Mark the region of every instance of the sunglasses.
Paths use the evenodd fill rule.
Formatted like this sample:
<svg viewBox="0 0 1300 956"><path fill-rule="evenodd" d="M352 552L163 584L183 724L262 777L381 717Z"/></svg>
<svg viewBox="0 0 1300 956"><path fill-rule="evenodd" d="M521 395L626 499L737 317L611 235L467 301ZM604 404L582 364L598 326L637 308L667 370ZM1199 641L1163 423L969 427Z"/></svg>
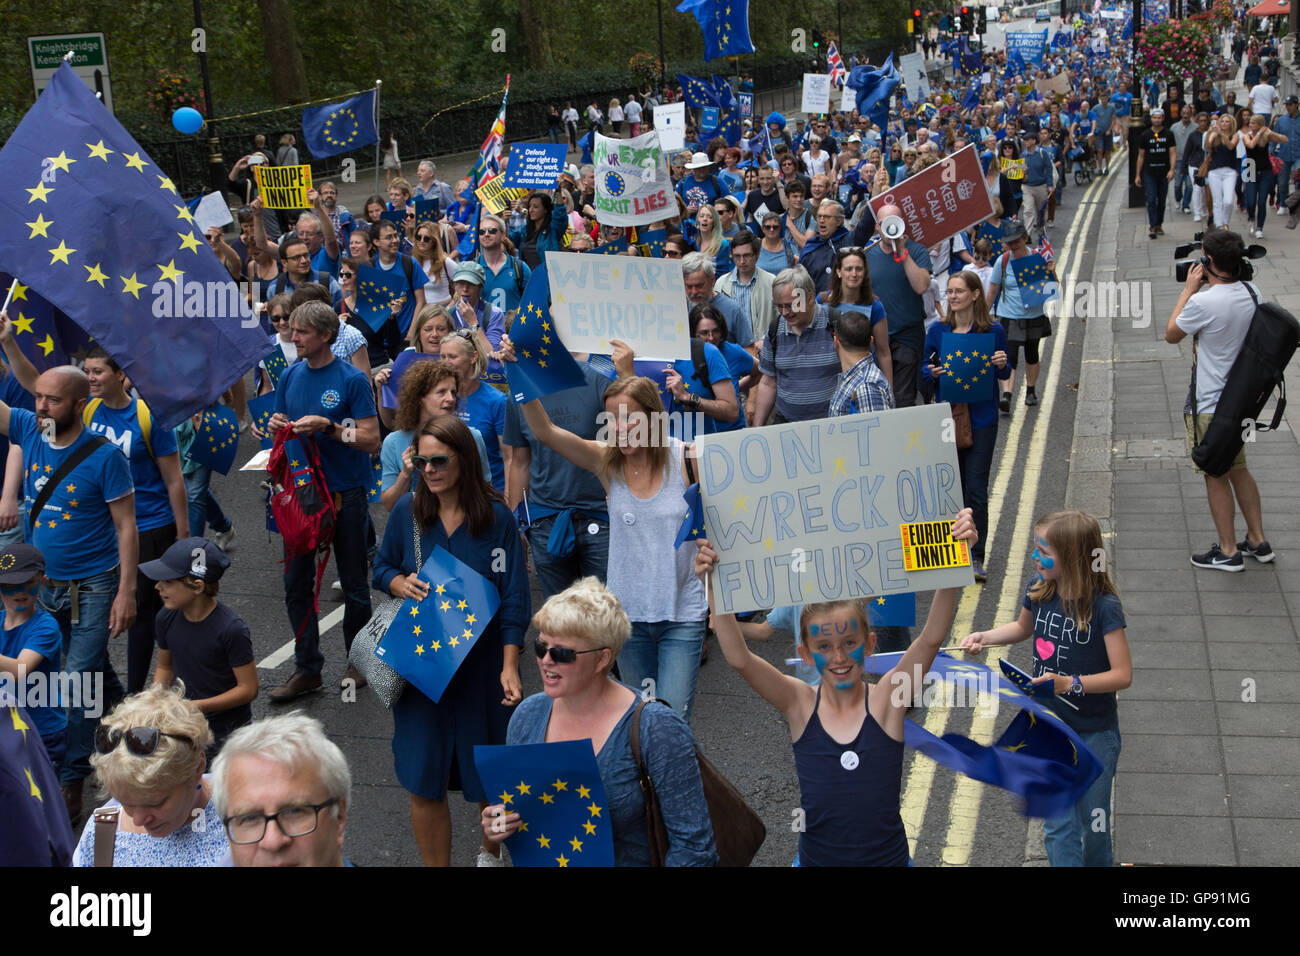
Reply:
<svg viewBox="0 0 1300 956"><path fill-rule="evenodd" d="M445 454L437 454L439 455L427 456L412 455L412 462L415 468L420 471L425 471L428 467L432 467L434 471L440 473L446 471L450 464L452 456Z"/></svg>
<svg viewBox="0 0 1300 956"><path fill-rule="evenodd" d="M110 728L100 725L95 732L95 746L98 753L103 754L111 753L122 740L126 741L128 751L134 755L143 757L152 755L156 750L161 738L166 737L183 741L195 748L195 742L190 737L165 733L153 727L134 727L124 731L118 728Z"/></svg>
<svg viewBox="0 0 1300 956"><path fill-rule="evenodd" d="M416 240L420 242L431 242L434 238L430 235L425 235L417 235Z"/></svg>
<svg viewBox="0 0 1300 956"><path fill-rule="evenodd" d="M579 654L593 653L606 648L600 647L580 651L570 648L557 647L545 644L538 640L534 639L533 646L535 654L539 660L544 660L549 652L552 662L558 664L569 664L574 662Z"/></svg>
<svg viewBox="0 0 1300 956"><path fill-rule="evenodd" d="M356 273L344 271L339 271L340 278L346 279L354 277Z"/></svg>
<svg viewBox="0 0 1300 956"><path fill-rule="evenodd" d="M499 233L501 231L497 228L493 227L494 228L489 228L481 229L480 232L487 235L494 235Z"/></svg>

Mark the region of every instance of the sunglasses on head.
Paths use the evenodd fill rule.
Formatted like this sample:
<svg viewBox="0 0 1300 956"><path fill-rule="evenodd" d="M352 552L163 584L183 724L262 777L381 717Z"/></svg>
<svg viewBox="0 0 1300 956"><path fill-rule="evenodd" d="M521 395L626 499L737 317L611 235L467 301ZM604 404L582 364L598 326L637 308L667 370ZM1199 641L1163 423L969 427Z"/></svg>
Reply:
<svg viewBox="0 0 1300 956"><path fill-rule="evenodd" d="M426 456L412 455L412 462L415 468L419 471L423 471L430 467L436 472L443 472L449 467L452 456L445 454L437 454L439 455Z"/></svg>
<svg viewBox="0 0 1300 956"><path fill-rule="evenodd" d="M186 742L195 749L195 742L189 737L163 732L153 727L136 727L125 730L118 728L109 728L101 724L95 731L95 746L98 753L103 754L111 753L122 740L126 741L128 751L137 756L149 756L155 752L162 736Z"/></svg>
<svg viewBox="0 0 1300 956"><path fill-rule="evenodd" d="M549 651L552 662L558 664L569 664L574 662L580 654L593 653L606 648L600 647L581 651L570 648L557 647L545 644L534 638L533 647L539 661L545 659Z"/></svg>

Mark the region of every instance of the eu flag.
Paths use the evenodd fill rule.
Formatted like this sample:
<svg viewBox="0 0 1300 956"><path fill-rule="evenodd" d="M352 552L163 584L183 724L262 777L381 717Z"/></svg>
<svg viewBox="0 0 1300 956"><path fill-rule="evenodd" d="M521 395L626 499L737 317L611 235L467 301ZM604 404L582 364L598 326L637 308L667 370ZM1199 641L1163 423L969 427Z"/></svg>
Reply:
<svg viewBox="0 0 1300 956"><path fill-rule="evenodd" d="M407 294L407 283L404 275L400 269L384 270L373 266L363 265L357 269L355 312L377 333L392 315L391 303Z"/></svg>
<svg viewBox="0 0 1300 956"><path fill-rule="evenodd" d="M189 452L190 459L222 474L228 474L237 454L239 422L234 409L222 404L215 404L205 410Z"/></svg>
<svg viewBox="0 0 1300 956"><path fill-rule="evenodd" d="M403 377L411 366L420 361L439 360L440 356L435 354L419 352L412 350L403 350L393 362L388 381L382 386L381 399L383 407L394 409L398 407L398 398Z"/></svg>
<svg viewBox="0 0 1300 956"><path fill-rule="evenodd" d="M89 347L89 339L68 317L40 295L8 274L0 272L0 300L13 286L13 296L8 312L13 323L15 340L21 350L40 372L75 361L79 365Z"/></svg>
<svg viewBox="0 0 1300 956"><path fill-rule="evenodd" d="M19 706L9 690L0 685L0 818L6 822L0 829L0 858L6 866L65 867L70 865L77 841L60 795L59 781L30 713ZM590 754L590 742L583 742Z"/></svg>
<svg viewBox="0 0 1300 956"><path fill-rule="evenodd" d="M495 585L441 547L436 547L419 572L419 577L432 585L425 601L405 600L374 653L433 701L438 702L458 669L490 622L501 602Z"/></svg>
<svg viewBox="0 0 1300 956"><path fill-rule="evenodd" d="M475 202L472 206L467 230L461 236L457 249L462 261L467 261L477 256L478 250L478 232L480 221L481 204Z"/></svg>
<svg viewBox="0 0 1300 956"><path fill-rule="evenodd" d="M274 440L267 432L267 424L275 410L276 395L273 390L263 395L249 400L247 404L252 423L264 434L261 440L261 448L268 449L273 446Z"/></svg>
<svg viewBox="0 0 1300 956"><path fill-rule="evenodd" d="M1049 266L1043 257L1037 253L1010 260L1022 303L1027 308L1034 309L1053 299L1058 298L1057 284L1050 272Z"/></svg>
<svg viewBox="0 0 1300 956"><path fill-rule="evenodd" d="M570 388L585 384L586 380L581 370L554 330L549 309L549 282L544 262L532 271L509 333L518 361L505 363L509 392L517 403L523 403Z"/></svg>
<svg viewBox="0 0 1300 956"><path fill-rule="evenodd" d="M981 663L961 661L940 652L927 676L969 688L974 686L996 694L999 706L1009 705L1022 710L992 746L985 746L958 734L945 734L941 740L910 720L905 720L904 743L939 763L976 780L1006 789L1023 798L1025 816L1048 818L1060 816L1074 806L1103 769L1101 763L1072 728L1045 704L1027 696ZM866 660L867 671L884 674L899 662L902 653L876 654Z"/></svg>
<svg viewBox="0 0 1300 956"><path fill-rule="evenodd" d="M675 548L680 548L685 542L705 538L707 534L705 523L703 506L699 483L695 482L687 489L683 496L687 505L687 512L684 516L675 540Z"/></svg>
<svg viewBox="0 0 1300 956"><path fill-rule="evenodd" d="M916 625L916 593L898 594L879 595L866 600L868 619L872 627L911 627Z"/></svg>
<svg viewBox="0 0 1300 956"><path fill-rule="evenodd" d="M981 402L995 398L995 373L991 357L995 349L995 337L993 333L967 333L961 334L945 331L941 337L937 362L944 370L944 374L938 377L940 400L955 403Z"/></svg>
<svg viewBox="0 0 1300 956"><path fill-rule="evenodd" d="M872 122L884 130L888 122L889 99L902 78L893 65L891 53L880 69L873 69L865 65L853 67L845 84L854 91L859 114L868 116Z"/></svg>
<svg viewBox="0 0 1300 956"><path fill-rule="evenodd" d="M522 867L610 867L614 865L612 830L610 812L590 739L506 746L474 746L474 764L490 801L521 815L519 829L505 841L514 865Z"/></svg>
<svg viewBox="0 0 1300 956"><path fill-rule="evenodd" d="M591 250L592 254L605 255L618 255L626 253L628 246L628 241L624 236L620 238L604 243Z"/></svg>
<svg viewBox="0 0 1300 956"><path fill-rule="evenodd" d="M398 229L399 236L404 236L404 231L406 215L406 210L385 210L380 213L380 219L392 222Z"/></svg>
<svg viewBox="0 0 1300 956"><path fill-rule="evenodd" d="M975 241L982 239L988 240L992 248L991 258L995 258L1001 255L1003 251L1002 230L1000 226L996 226L986 221L975 225Z"/></svg>
<svg viewBox="0 0 1300 956"><path fill-rule="evenodd" d="M639 231L636 240L637 249L643 257L662 257L667 235L666 230L662 229Z"/></svg>
<svg viewBox="0 0 1300 956"><path fill-rule="evenodd" d="M724 111L738 111L738 103L728 80L724 77L714 74L712 80L717 105Z"/></svg>
<svg viewBox="0 0 1300 956"><path fill-rule="evenodd" d="M436 223L439 218L439 199L417 199L413 201L415 217L415 223L417 227L423 222Z"/></svg>
<svg viewBox="0 0 1300 956"><path fill-rule="evenodd" d="M199 409L211 404L272 347L229 273L194 228L194 218L172 183L65 62L0 151L0 263L69 316L116 360L149 405L161 427L172 428Z"/></svg>
<svg viewBox="0 0 1300 956"><path fill-rule="evenodd" d="M382 465L381 460L377 457L373 457L372 462L371 480L367 488L367 501L375 501L379 500L382 492Z"/></svg>
<svg viewBox="0 0 1300 956"><path fill-rule="evenodd" d="M718 94L713 85L703 79L678 73L677 76L683 92L683 99L688 109L698 109L709 106L719 106Z"/></svg>
<svg viewBox="0 0 1300 956"><path fill-rule="evenodd" d="M375 111L376 103L376 90L371 90L340 103L304 109L302 119L304 143L314 158L325 158L374 144L378 139Z"/></svg>
<svg viewBox="0 0 1300 956"><path fill-rule="evenodd" d="M278 345L261 361L270 378L273 389L277 388L282 375L289 365L283 352Z"/></svg>
<svg viewBox="0 0 1300 956"><path fill-rule="evenodd" d="M748 10L749 0L685 0L675 8L679 12L691 12L699 23L704 39L706 60L755 52L749 33L748 20Z"/></svg>

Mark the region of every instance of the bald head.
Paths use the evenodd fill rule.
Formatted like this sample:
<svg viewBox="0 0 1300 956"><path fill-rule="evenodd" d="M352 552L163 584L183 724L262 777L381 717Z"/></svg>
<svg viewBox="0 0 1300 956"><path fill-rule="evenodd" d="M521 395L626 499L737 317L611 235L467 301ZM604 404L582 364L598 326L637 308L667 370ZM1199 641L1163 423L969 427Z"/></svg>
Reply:
<svg viewBox="0 0 1300 956"><path fill-rule="evenodd" d="M34 404L38 421L44 433L47 422L53 422L54 440L62 445L75 440L82 430L81 412L90 393L89 378L82 370L73 366L59 366L48 370L40 375L35 383Z"/></svg>
<svg viewBox="0 0 1300 956"><path fill-rule="evenodd" d="M71 365L52 367L37 378L37 389L56 390L74 402L88 399L90 392L90 380L81 368Z"/></svg>

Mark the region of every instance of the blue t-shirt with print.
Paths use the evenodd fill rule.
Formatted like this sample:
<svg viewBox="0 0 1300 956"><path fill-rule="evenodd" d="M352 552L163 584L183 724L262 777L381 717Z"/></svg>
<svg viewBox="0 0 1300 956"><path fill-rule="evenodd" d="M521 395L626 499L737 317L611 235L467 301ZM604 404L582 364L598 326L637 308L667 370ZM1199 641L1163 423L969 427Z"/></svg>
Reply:
<svg viewBox="0 0 1300 956"><path fill-rule="evenodd" d="M46 690L46 706L28 707L28 711L35 723L38 733L45 737L66 728L66 716L62 705L53 689L57 684L56 674L59 667L63 645L61 632L54 616L38 606L31 618L11 629L4 628L5 611L0 607L0 655L15 658L24 650L31 650L42 655L42 661L35 670L28 673L29 688L34 689L35 680L42 681ZM42 676L33 680L37 673Z"/></svg>
<svg viewBox="0 0 1300 956"><path fill-rule="evenodd" d="M377 415L373 394L368 377L351 364L332 356L327 365L314 369L305 361L296 362L283 373L276 395L275 411L284 414L291 422L308 415L323 416L344 427ZM370 457L365 451L319 433L316 439L326 483L332 493L369 486L373 479Z"/></svg>
<svg viewBox="0 0 1300 956"><path fill-rule="evenodd" d="M414 292L423 288L428 283L428 278L423 269L413 262L408 290L402 309L396 316L399 327L403 337L407 335L416 307ZM374 263L375 267L387 272L397 271L397 275L404 279L406 275L402 262L401 254L391 264L385 265L377 256Z"/></svg>
<svg viewBox="0 0 1300 956"><path fill-rule="evenodd" d="M137 527L142 531L165 527L175 521L167 489L155 459L176 453L178 448L174 430L163 428L154 420L151 426L150 441L154 452L151 456L139 420L137 402L133 400L123 409L114 409L101 402L96 408L89 427L92 432L103 435L123 452L129 461L135 492L135 511Z"/></svg>
<svg viewBox="0 0 1300 956"><path fill-rule="evenodd" d="M465 423L479 429L485 444L491 469L491 483L499 491L504 492L504 467L500 447L500 437L504 431L507 399L503 393L488 385L480 384L472 393L461 397L458 415Z"/></svg>
<svg viewBox="0 0 1300 956"><path fill-rule="evenodd" d="M27 540L45 555L47 577L57 580L79 580L114 568L119 564L118 541L108 504L132 494L134 489L127 460L111 443L97 449L63 478L46 502ZM25 472L23 486L25 505L29 512L40 492L68 456L94 436L85 428L70 445L58 448L44 438L34 413L20 409L11 409L9 439L22 447Z"/></svg>
<svg viewBox="0 0 1300 956"><path fill-rule="evenodd" d="M1026 592L1022 605L1032 616L1034 657L1032 676L1037 677L1047 673L1083 676L1105 672L1111 669L1104 638L1107 633L1127 627L1124 612L1117 596L1110 594L1095 594L1089 626L1081 631L1072 615L1065 608L1058 592L1050 601L1036 602L1029 597L1029 591L1039 579L1036 575ZM1043 699L1071 728L1080 733L1092 732L1116 727L1118 723L1116 697L1114 692L1065 697L1078 707L1077 711L1053 698Z"/></svg>

